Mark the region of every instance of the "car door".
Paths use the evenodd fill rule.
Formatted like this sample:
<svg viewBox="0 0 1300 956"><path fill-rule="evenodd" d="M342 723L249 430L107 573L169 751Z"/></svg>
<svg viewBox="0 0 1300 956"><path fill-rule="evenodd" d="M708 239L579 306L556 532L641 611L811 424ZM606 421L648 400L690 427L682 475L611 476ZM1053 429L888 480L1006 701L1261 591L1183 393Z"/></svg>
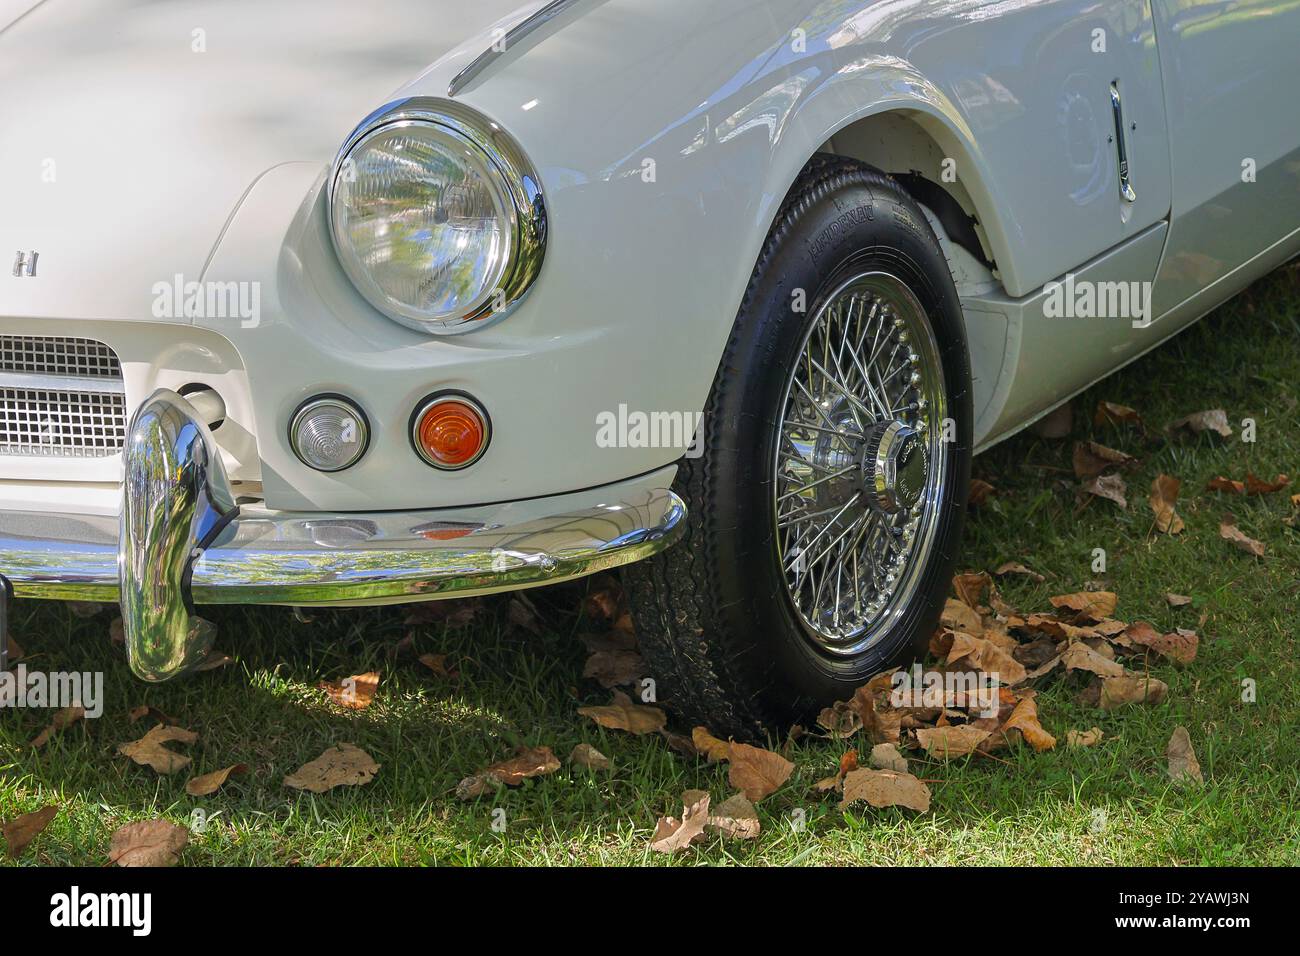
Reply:
<svg viewBox="0 0 1300 956"><path fill-rule="evenodd" d="M1155 314L1164 313L1219 282L1223 287L1204 296L1215 301L1227 296L1251 276L1231 277L1232 272L1293 234L1300 225L1300 41L1300 0L1154 0L1158 48L1166 99L1172 162L1173 210L1170 234L1155 290ZM1191 309L1183 315L1189 321L1204 309Z"/></svg>

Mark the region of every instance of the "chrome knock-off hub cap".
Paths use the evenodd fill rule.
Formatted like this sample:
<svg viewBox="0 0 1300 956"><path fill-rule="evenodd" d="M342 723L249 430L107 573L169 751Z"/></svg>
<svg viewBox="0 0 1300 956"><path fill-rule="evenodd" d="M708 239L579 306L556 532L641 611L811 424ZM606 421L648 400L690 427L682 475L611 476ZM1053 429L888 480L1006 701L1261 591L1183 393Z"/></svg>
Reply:
<svg viewBox="0 0 1300 956"><path fill-rule="evenodd" d="M938 505L944 495L946 394L937 343L921 304L900 278L873 271L850 279L832 294L814 316L787 386L778 423L774 476L777 551L789 596L810 640L819 650L837 655L855 654L870 646L913 597L934 543Z"/></svg>

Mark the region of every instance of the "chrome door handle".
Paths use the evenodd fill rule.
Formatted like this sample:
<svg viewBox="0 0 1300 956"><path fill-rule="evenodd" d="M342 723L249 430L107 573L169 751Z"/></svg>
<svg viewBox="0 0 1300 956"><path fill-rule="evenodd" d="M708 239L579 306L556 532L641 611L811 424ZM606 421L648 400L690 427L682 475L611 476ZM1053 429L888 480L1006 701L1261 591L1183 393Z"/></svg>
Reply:
<svg viewBox="0 0 1300 956"><path fill-rule="evenodd" d="M1110 83L1110 94L1115 130L1115 138L1118 161L1120 195L1127 203L1133 203L1137 198L1131 182L1124 123L1120 93L1118 89L1117 81Z"/></svg>

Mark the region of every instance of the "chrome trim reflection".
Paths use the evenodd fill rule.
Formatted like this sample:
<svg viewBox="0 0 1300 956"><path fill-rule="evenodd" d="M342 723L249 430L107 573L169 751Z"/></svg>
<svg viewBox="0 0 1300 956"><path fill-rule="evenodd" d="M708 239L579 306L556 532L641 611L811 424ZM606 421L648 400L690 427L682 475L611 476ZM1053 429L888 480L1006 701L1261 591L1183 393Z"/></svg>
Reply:
<svg viewBox="0 0 1300 956"><path fill-rule="evenodd" d="M671 489L675 465L648 475L592 490L550 498L468 508L406 513L382 512L339 515L258 511L244 505L193 564L190 591L194 603L335 605L401 602L476 595L558 582L610 569L647 557L671 545L683 530L686 506ZM118 599L117 522L112 517L0 512L0 562L20 597L106 601ZM180 591L165 589L154 598L162 607L179 601ZM160 506L159 510L173 515L176 509Z"/></svg>
<svg viewBox="0 0 1300 956"><path fill-rule="evenodd" d="M522 20L497 40L485 51L472 61L451 80L447 94L449 98L454 98L474 79L483 73L498 59L506 54L514 45L573 5L577 0L552 0L531 15Z"/></svg>
<svg viewBox="0 0 1300 956"><path fill-rule="evenodd" d="M145 681L163 681L184 672L202 660L211 647L212 626L194 613L190 595L192 568L206 546L238 512L217 447L208 428L189 401L169 389L159 389L136 411L127 436L122 508L118 541L118 562L121 577L120 604L127 655L132 670Z"/></svg>

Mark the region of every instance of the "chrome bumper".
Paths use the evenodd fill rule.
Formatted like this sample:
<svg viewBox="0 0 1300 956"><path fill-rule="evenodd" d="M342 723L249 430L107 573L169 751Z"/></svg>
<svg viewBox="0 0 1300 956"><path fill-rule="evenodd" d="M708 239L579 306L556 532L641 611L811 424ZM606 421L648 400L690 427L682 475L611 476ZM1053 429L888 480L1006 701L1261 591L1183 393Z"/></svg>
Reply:
<svg viewBox="0 0 1300 956"><path fill-rule="evenodd" d="M378 512L334 515L276 512L236 505L209 430L189 402L169 390L158 390L135 415L128 437L121 517L0 511L0 572L11 580L18 597L120 602L129 659L133 670L145 680L162 681L187 670L206 653L211 627L194 613L194 604L342 605L387 603L484 594L567 580L641 559L667 547L682 529L686 506L670 489L675 465L640 478L588 491L522 502L415 513Z"/></svg>

